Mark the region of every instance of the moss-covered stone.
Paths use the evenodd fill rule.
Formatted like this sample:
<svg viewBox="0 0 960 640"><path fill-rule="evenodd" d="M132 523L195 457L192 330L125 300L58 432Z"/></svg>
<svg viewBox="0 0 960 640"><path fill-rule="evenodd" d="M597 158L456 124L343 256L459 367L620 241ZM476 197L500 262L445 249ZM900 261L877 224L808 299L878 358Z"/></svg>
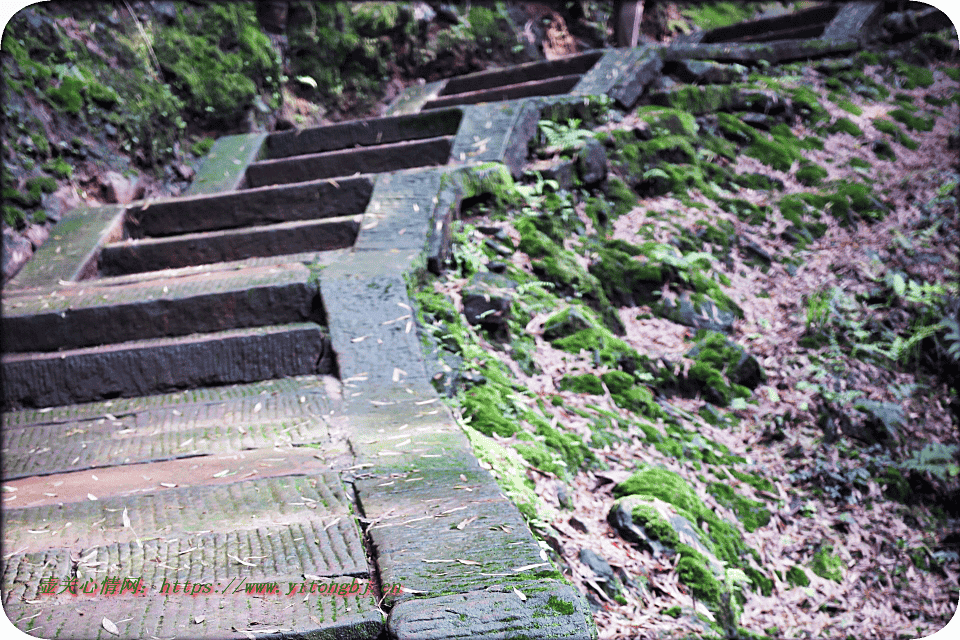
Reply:
<svg viewBox="0 0 960 640"><path fill-rule="evenodd" d="M607 387L615 403L622 408L629 410L652 419L665 416L663 409L654 401L652 393L645 386L637 385L634 376L622 371L610 371L601 376L602 381Z"/></svg>
<svg viewBox="0 0 960 640"><path fill-rule="evenodd" d="M918 87L930 87L934 82L933 72L930 68L921 67L909 64L902 60L894 60L894 67L898 76L902 79L901 86L909 90Z"/></svg>
<svg viewBox="0 0 960 640"><path fill-rule="evenodd" d="M721 503L734 511L747 532L752 532L759 528L767 525L771 517L770 513L762 503L740 496L730 485L719 483L710 483L707 490Z"/></svg>
<svg viewBox="0 0 960 640"><path fill-rule="evenodd" d="M916 116L907 109L902 108L890 111L888 115L898 121L906 125L909 129L917 131L932 131L935 123L935 116L925 117Z"/></svg>
<svg viewBox="0 0 960 640"><path fill-rule="evenodd" d="M599 378L591 374L583 374L581 375L564 375L557 385L560 390L568 390L577 393L596 395L604 395L603 386Z"/></svg>
<svg viewBox="0 0 960 640"><path fill-rule="evenodd" d="M611 330L619 334L624 333L624 328L615 309L608 300L599 280L591 274L568 252L563 251L552 255L548 255L539 260L534 261L531 265L532 270L540 279L557 285L556 293L578 298L597 312L604 325Z"/></svg>
<svg viewBox="0 0 960 640"><path fill-rule="evenodd" d="M755 388L766 379L765 373L754 357L748 354L738 345L727 340L724 335L716 332L702 330L697 332L697 343L685 356L694 360L683 383L683 388L689 393L700 393L707 401L726 407L734 397L749 397L751 388Z"/></svg>
<svg viewBox="0 0 960 640"><path fill-rule="evenodd" d="M862 137L863 133L861 129L849 119L845 117L839 117L830 125L826 129L827 132L832 134L841 132L846 133L854 137Z"/></svg>
<svg viewBox="0 0 960 640"><path fill-rule="evenodd" d="M818 185L828 176L828 172L822 167L813 163L808 163L800 167L795 174L798 181L807 186L814 186Z"/></svg>
<svg viewBox="0 0 960 640"><path fill-rule="evenodd" d="M786 572L786 580L791 584L798 587L806 587L810 585L810 580L803 568L798 566L793 566Z"/></svg>
<svg viewBox="0 0 960 640"><path fill-rule="evenodd" d="M873 120L874 126L880 131L892 137L894 141L909 149L914 150L918 148L918 143L903 132L903 131L895 122L882 118L877 118ZM895 159L895 157L887 159Z"/></svg>
<svg viewBox="0 0 960 640"><path fill-rule="evenodd" d="M687 112L676 109L652 105L648 105L639 108L636 112L640 119L648 124L654 136L661 136L676 135L690 137L697 135L699 128L693 115Z"/></svg>
<svg viewBox="0 0 960 640"><path fill-rule="evenodd" d="M843 571L845 567L841 559L834 554L832 546L825 546L818 550L815 554L813 559L809 565L812 571L820 577L831 580L835 582L842 582L843 576Z"/></svg>

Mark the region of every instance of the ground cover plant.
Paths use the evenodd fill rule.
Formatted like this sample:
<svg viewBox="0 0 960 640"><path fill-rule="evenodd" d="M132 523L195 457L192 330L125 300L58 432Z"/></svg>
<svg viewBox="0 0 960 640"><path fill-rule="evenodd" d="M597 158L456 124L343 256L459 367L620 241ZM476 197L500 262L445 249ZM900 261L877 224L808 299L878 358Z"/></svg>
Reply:
<svg viewBox="0 0 960 640"><path fill-rule="evenodd" d="M480 457L520 508L563 573L588 596L602 637L912 637L942 629L956 611L958 557L954 534L960 485L957 379L960 351L956 249L960 236L956 51L940 60L915 42L896 50L869 51L844 59L749 69L749 82L695 87L681 84L651 92L644 104L622 115L600 100L572 114L568 108L545 111L530 156L540 170L517 181L491 167L467 182L452 264L441 277L425 274L413 284L426 346L435 355L437 388L448 395ZM487 290L491 316L470 321L460 312L472 286L495 279L497 286ZM604 150L606 177L598 180L587 160L598 147ZM853 92L834 88L843 73L858 79Z"/></svg>

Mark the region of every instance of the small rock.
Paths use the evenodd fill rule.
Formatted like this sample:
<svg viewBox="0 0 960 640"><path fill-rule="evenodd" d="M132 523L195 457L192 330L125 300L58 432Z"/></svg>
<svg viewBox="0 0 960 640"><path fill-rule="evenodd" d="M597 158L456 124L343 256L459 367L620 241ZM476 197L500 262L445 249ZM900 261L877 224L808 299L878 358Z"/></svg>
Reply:
<svg viewBox="0 0 960 640"><path fill-rule="evenodd" d="M494 333L501 333L506 330L506 323L510 313L512 297L512 290L516 287L516 283L502 275L486 272L476 273L471 284L464 288L462 295L463 313L469 323L473 325L479 325Z"/></svg>
<svg viewBox="0 0 960 640"><path fill-rule="evenodd" d="M117 172L109 171L101 179L105 201L109 203L123 204L127 204L136 199L143 198L144 188L139 179L132 181Z"/></svg>
<svg viewBox="0 0 960 640"><path fill-rule="evenodd" d="M175 172L184 180L192 180L195 174L195 170L191 167L183 163L175 163L174 168Z"/></svg>
<svg viewBox="0 0 960 640"><path fill-rule="evenodd" d="M676 303L668 299L664 299L663 308L667 318L684 325L697 329L705 329L718 332L729 333L732 329L736 316L733 312L720 309L713 301L706 299L699 303L693 303L688 292L683 292Z"/></svg>
<svg viewBox="0 0 960 640"><path fill-rule="evenodd" d="M738 117L741 121L757 129L765 131L769 131L774 124L774 120L769 116L763 113L746 112L738 114Z"/></svg>
<svg viewBox="0 0 960 640"><path fill-rule="evenodd" d="M62 186L52 193L43 198L42 205L48 220L55 222L59 221L66 212L82 205L83 202L75 190L70 184Z"/></svg>
<svg viewBox="0 0 960 640"><path fill-rule="evenodd" d="M47 239L50 234L49 228L44 225L29 225L24 232L23 235L31 244L34 250L38 249Z"/></svg>
<svg viewBox="0 0 960 640"><path fill-rule="evenodd" d="M14 230L7 227L3 227L2 250L2 272L3 282L9 281L23 266L29 259L33 253L33 249L30 241L16 233Z"/></svg>
<svg viewBox="0 0 960 640"><path fill-rule="evenodd" d="M118 134L117 128L113 125L107 122L104 126L104 130L107 136L112 139L116 138Z"/></svg>
<svg viewBox="0 0 960 640"><path fill-rule="evenodd" d="M577 171L585 185L595 185L606 179L608 168L608 164L607 157L602 144L594 138L586 141L582 149L578 152L577 163Z"/></svg>
<svg viewBox="0 0 960 640"><path fill-rule="evenodd" d="M562 485L558 483L557 486L557 495L559 504L562 508L567 509L572 509L574 505L569 495L565 489Z"/></svg>

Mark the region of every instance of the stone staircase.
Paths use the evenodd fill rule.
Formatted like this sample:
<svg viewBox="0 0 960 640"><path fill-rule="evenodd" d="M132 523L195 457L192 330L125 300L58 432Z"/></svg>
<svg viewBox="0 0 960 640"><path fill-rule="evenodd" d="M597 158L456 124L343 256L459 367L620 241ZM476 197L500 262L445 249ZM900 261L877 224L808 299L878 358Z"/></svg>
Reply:
<svg viewBox="0 0 960 640"><path fill-rule="evenodd" d="M668 61L689 58L777 61L856 50L863 27L878 18L879 3L850 3L826 20L829 38L734 45L708 38L663 49L647 47L593 52L412 87L395 102L385 117L298 131L225 137L217 141L189 191L180 197L72 211L55 227L50 239L3 291L3 566L0 580L4 610L16 627L39 637L368 638L591 638L596 634L584 600L547 561L516 508L504 497L429 382L404 275L421 268L441 269L449 250L450 229L469 181L495 163L519 177L542 110L604 94L623 108L632 108ZM283 594L247 592L240 585L276 583Z"/></svg>

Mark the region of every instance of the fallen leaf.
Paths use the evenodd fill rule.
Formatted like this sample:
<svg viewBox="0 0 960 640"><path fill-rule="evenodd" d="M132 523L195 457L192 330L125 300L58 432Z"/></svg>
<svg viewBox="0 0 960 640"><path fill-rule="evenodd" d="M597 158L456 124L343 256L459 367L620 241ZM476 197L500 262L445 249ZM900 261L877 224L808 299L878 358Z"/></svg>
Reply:
<svg viewBox="0 0 960 640"><path fill-rule="evenodd" d="M110 620L105 617L102 620L102 627L111 634L119 636L120 634L118 627Z"/></svg>

